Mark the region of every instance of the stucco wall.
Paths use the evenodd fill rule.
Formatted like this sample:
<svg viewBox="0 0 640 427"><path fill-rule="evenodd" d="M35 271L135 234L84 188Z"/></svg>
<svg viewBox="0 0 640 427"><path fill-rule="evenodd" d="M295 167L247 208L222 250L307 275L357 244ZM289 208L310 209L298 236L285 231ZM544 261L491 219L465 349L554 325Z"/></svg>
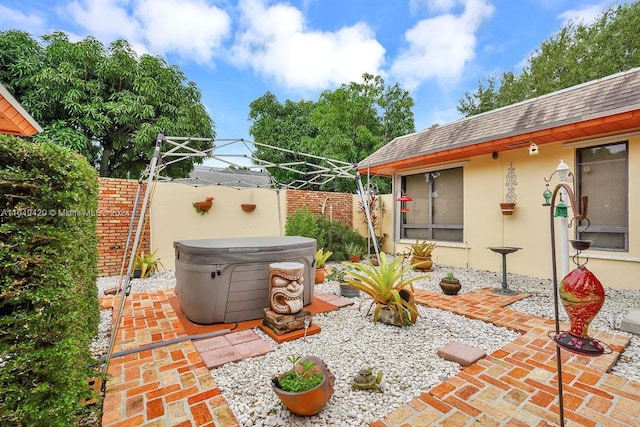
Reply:
<svg viewBox="0 0 640 427"><path fill-rule="evenodd" d="M545 181L555 170L561 159L575 172L575 147L556 143L542 145L537 156L529 156L527 147L500 153L496 160L489 155L473 157L464 166L464 243L439 242L433 254L434 263L439 264L502 272L502 256L486 248L490 246L515 246L523 249L507 256L507 272L550 279L552 270L550 224L550 208L542 206ZM590 258L587 266L601 281L607 287L626 289L640 289L640 241L637 236L640 231L640 194L633 189L640 187L640 136L631 136L629 142L629 251L623 252L587 250L582 255ZM515 213L510 216L502 215L499 205L506 195L505 178L511 161L517 175L517 202ZM396 237L395 251L400 252L412 241L399 241ZM555 219L556 241L559 240L559 220ZM558 182L556 174L550 184L551 191ZM569 231L569 239L576 238L572 227ZM398 206L394 206L394 216L398 216ZM588 204L596 204L597 200L590 199ZM571 262L570 269L576 266Z"/></svg>
<svg viewBox="0 0 640 427"><path fill-rule="evenodd" d="M150 217L151 229L151 246L156 249L165 268L170 270L174 269L175 257L173 242L179 240L257 236L278 236L286 218L279 215L278 203L284 204L283 193L265 189L244 189L240 190L222 186L211 186L195 187L179 183L159 182L156 187L153 198ZM191 203L205 199L209 196L214 197L213 205L209 212L200 216L194 209ZM257 208L251 213L246 213L240 208L240 203L255 203Z"/></svg>

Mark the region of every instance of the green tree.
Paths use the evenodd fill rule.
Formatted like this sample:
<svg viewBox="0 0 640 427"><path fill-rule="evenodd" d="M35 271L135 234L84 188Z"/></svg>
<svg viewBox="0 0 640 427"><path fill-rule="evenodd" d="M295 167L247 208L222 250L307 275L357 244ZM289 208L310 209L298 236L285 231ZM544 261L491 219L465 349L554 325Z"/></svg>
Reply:
<svg viewBox="0 0 640 427"><path fill-rule="evenodd" d="M102 176L124 177L129 174L136 178L149 162L157 134L214 138L214 125L202 102L200 90L176 66L170 65L161 57L147 55L137 56L127 41L118 40L106 47L92 36L72 43L64 33L58 32L43 36L41 44L26 33L17 31L0 32L0 79L40 124L45 131L32 138L36 141L51 141L74 149L83 154ZM167 168L167 174L174 177L185 177L191 170L194 162L201 162L202 158L179 162ZM211 142L192 142L190 146L204 150L212 146Z"/></svg>
<svg viewBox="0 0 640 427"><path fill-rule="evenodd" d="M528 60L528 64L518 76L511 71L503 73L500 77L492 76L480 80L477 90L473 93L466 92L456 108L465 116L470 116L529 99L640 66L640 37L638 31L640 27L640 2L636 2L613 6L605 10L594 23L587 25L574 21L567 23L559 32L543 42Z"/></svg>
<svg viewBox="0 0 640 427"><path fill-rule="evenodd" d="M303 138L314 138L317 134L318 130L311 122L310 116L315 106L315 102L306 101L294 102L287 99L284 104L279 102L273 93L267 92L261 97L251 102L249 118L252 122L249 131L256 142L283 149L291 152L276 150L260 145L255 146L255 155L262 160L276 164L286 163L307 160L295 154L304 151L302 144ZM303 167L291 164L290 169L280 168L270 168L269 172L280 184L289 184L302 176L293 170L305 171Z"/></svg>
<svg viewBox="0 0 640 427"><path fill-rule="evenodd" d="M301 152L324 158L339 160L355 164L394 138L414 131L413 101L408 92L398 85L386 86L383 78L364 73L362 83L351 82L331 91L324 91L317 102L302 101L298 103L288 100L283 104L279 103L273 94L268 93L251 103L249 118L252 122L250 132L255 141L290 150L294 153L281 152L268 154L268 147L258 153L259 157L279 162L294 162L299 161L319 163L317 159L302 158L295 154ZM353 191L355 187L353 181L335 180L324 186L322 190ZM281 183L288 183L299 177L287 171L281 172L274 171ZM382 179L378 184L382 191L387 191L390 184ZM297 170L309 170L303 165L299 165Z"/></svg>

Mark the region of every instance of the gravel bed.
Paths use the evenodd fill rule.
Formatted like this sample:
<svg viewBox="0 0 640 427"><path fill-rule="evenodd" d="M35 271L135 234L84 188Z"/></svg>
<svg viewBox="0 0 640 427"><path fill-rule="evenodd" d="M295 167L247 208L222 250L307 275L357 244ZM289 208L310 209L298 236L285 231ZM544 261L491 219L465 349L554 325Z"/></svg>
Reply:
<svg viewBox="0 0 640 427"><path fill-rule="evenodd" d="M436 353L437 348L453 340L469 344L490 354L519 336L512 331L436 309L419 307L420 316L416 325L400 328L374 322L364 316L369 303L364 302L359 310L361 298L354 298L355 305L314 316L314 322L322 328L322 333L279 345L257 330L276 350L266 355L227 364L210 372L242 426L281 426L333 425L356 426L366 425L383 416L456 373L460 368L458 364L440 359ZM323 359L336 378L334 394L329 405L319 415L303 418L292 415L283 406L270 388L270 379L274 374L287 370L290 365L286 358L291 354L314 355ZM532 296L512 304L510 308L530 314L553 318L554 314L552 281L546 279L508 274L509 288L529 292ZM409 276L419 274L425 278L414 283L414 287L440 293L439 280L451 270L462 283L462 293L476 288L501 286L502 274L486 271L435 266L432 273L409 272ZM640 303L640 291L623 291L608 289L605 305L592 324L594 328L624 334L617 329L622 319ZM640 337L631 334L631 342L612 371L631 380L640 382ZM358 370L369 365L384 373L382 384L385 393L352 390L349 383ZM132 293L174 288L175 278L173 271L161 271L148 280L132 279ZM98 279L99 296L106 289L118 286L117 276ZM101 335L109 332L111 311L106 310L101 313ZM339 294L338 283L329 281L315 287L319 290ZM109 340L104 336L94 344L94 354L104 354ZM560 320L566 320L564 309L560 306Z"/></svg>

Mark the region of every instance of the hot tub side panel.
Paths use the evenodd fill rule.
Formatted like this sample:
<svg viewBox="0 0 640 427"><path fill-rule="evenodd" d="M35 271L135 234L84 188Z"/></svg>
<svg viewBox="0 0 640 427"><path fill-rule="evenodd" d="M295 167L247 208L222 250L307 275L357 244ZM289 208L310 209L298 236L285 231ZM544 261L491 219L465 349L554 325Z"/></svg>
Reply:
<svg viewBox="0 0 640 427"><path fill-rule="evenodd" d="M185 263L182 259L193 260L194 258L180 255L180 245L176 244L176 289L182 310L190 321L201 324L224 323L258 319L263 318L263 308L269 307L269 263L286 261L302 263L305 268L303 302L306 305L313 303L315 240L310 239L309 243L304 245L296 244L289 248L285 245L273 251L265 250L248 253L241 248L226 254L216 250L208 257L200 251L197 256L198 264Z"/></svg>

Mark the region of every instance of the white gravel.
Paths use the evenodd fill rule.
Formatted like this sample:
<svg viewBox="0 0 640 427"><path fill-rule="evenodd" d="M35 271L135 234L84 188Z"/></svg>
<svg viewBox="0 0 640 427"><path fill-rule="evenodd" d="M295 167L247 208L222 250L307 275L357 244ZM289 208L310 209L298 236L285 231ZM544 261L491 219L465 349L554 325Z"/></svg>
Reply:
<svg viewBox="0 0 640 427"><path fill-rule="evenodd" d="M279 345L260 331L256 330L276 350L266 355L227 364L210 372L242 426L303 426L330 425L353 426L367 425L383 416L456 373L460 365L440 359L436 354L437 348L453 340L469 344L490 354L519 336L512 331L436 309L419 307L420 317L415 325L403 328L374 323L363 315L369 305L365 302L359 312L359 299L354 299L355 304L332 312L316 315L313 321L322 328L322 333ZM329 405L316 416L302 418L293 415L285 409L270 387L270 377L289 368L288 356L293 354L314 355L323 359L336 378L334 394ZM554 318L552 280L508 274L509 288L528 292L533 295L509 307L522 312ZM502 274L485 271L434 266L434 271L423 275L430 276L414 283L415 287L441 293L438 282L447 272L452 271L463 285L461 292L482 287L501 287ZM617 329L628 312L640 305L640 291L623 291L608 289L605 304L592 324L593 328L625 334ZM612 372L634 381L640 382L640 337L631 334L631 342ZM358 370L366 366L371 366L384 372L382 384L385 393L352 390L349 383ZM161 271L148 280L132 280L132 293L161 289L172 289L175 285L175 277L172 271ZM117 276L98 279L99 296L106 289L117 286ZM315 287L320 291L340 294L337 282L326 282ZM101 317L102 331L109 331L110 311L104 311ZM106 351L105 336L95 345L94 354ZM566 320L564 309L560 307L561 320Z"/></svg>

